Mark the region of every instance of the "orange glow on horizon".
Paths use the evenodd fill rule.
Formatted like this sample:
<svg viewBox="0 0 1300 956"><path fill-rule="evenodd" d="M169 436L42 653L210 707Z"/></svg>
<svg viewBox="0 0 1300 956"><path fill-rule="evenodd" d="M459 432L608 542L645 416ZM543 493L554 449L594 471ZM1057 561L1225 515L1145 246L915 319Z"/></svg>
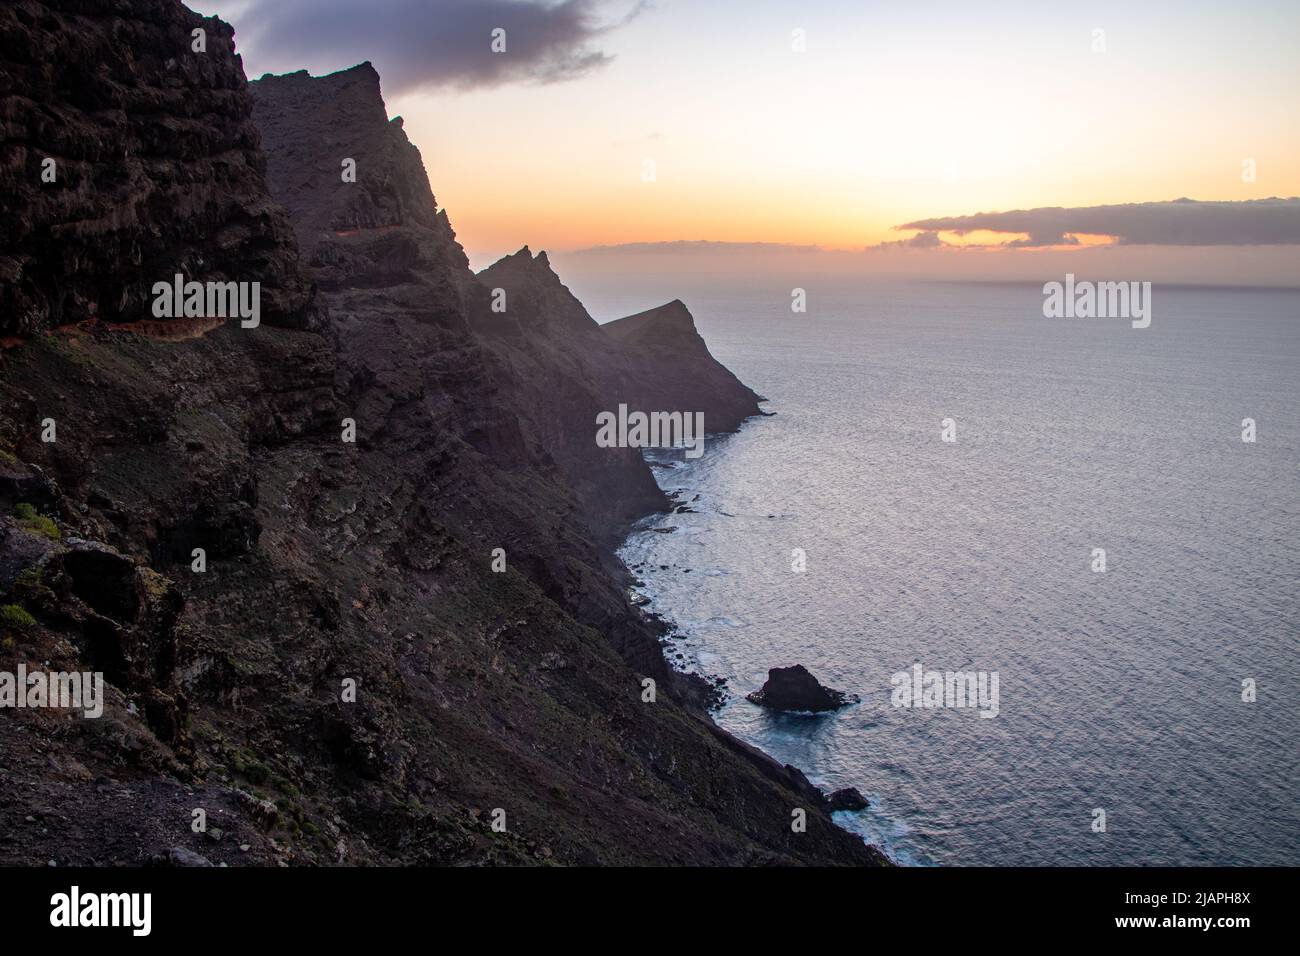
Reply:
<svg viewBox="0 0 1300 956"><path fill-rule="evenodd" d="M1066 29L985 36L975 48L964 35L906 34L933 58L934 68L916 70L915 50L882 41L862 57L864 33L823 32L814 58L793 56L764 37L735 38L721 48L709 32L671 33L674 69L667 72L648 16L643 37L627 32L628 45L610 65L581 82L399 95L387 104L421 152L435 193L468 250L574 250L596 246L693 240L811 245L830 250L855 250L908 238L897 225L922 219L1041 207L1076 207L1175 200L1241 200L1300 195L1300 128L1293 116L1294 65L1279 46L1265 72L1257 34L1242 24L1231 43L1259 74L1251 84L1225 82L1224 68L1207 70L1192 56L1223 56L1229 37L1222 24L1183 21L1177 43L1160 22L1100 57ZM1002 244L1018 237L1007 234L944 236L953 245ZM1241 172L1244 157L1257 164L1259 176L1247 182ZM1107 237L1077 237L1084 247L1109 242Z"/></svg>

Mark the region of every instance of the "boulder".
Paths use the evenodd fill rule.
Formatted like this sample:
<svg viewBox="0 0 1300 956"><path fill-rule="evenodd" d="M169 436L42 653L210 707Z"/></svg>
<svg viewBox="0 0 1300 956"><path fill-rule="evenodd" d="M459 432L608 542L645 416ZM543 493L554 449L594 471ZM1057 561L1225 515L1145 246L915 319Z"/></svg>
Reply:
<svg viewBox="0 0 1300 956"><path fill-rule="evenodd" d="M169 851L166 858L166 865L178 867L209 867L213 866L212 862L206 857L184 847L172 847Z"/></svg>
<svg viewBox="0 0 1300 956"><path fill-rule="evenodd" d="M835 811L859 811L867 808L869 803L856 788L850 787L834 791L827 796L827 803L830 810Z"/></svg>
<svg viewBox="0 0 1300 956"><path fill-rule="evenodd" d="M791 667L770 669L767 680L761 689L747 695L747 699L756 704L776 710L798 712L822 712L834 710L859 701L858 696L825 687L802 665L795 665Z"/></svg>

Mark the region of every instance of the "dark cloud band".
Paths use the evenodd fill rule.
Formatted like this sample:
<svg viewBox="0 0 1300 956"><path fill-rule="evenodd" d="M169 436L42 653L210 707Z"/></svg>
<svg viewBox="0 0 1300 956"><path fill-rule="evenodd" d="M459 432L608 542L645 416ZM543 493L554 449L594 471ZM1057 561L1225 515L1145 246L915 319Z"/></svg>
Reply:
<svg viewBox="0 0 1300 956"><path fill-rule="evenodd" d="M261 49L273 50L278 66L338 69L369 58L383 75L386 92L397 93L421 86L483 87L510 82L554 82L577 78L609 62L613 58L593 45L598 38L640 14L645 2L620 6L624 13L611 20L603 0L563 0L551 3L517 0L260 0L239 19L239 25ZM505 30L505 52L492 52L493 30Z"/></svg>
<svg viewBox="0 0 1300 956"><path fill-rule="evenodd" d="M1029 236L1006 244L1020 247L1077 244L1076 235L1107 235L1124 244L1189 245L1261 245L1300 244L1300 197L1241 201L1207 202L1184 199L1171 201L1085 207L1049 207L918 220L895 227L899 229L964 234L980 230Z"/></svg>

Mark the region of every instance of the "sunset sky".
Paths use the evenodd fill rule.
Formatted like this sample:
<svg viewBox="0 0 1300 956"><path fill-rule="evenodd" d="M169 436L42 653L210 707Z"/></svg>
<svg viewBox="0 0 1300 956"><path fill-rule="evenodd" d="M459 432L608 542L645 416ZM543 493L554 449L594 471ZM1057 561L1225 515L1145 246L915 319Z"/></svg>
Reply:
<svg viewBox="0 0 1300 956"><path fill-rule="evenodd" d="M476 261L529 245L562 251L609 244L682 240L811 244L852 250L913 235L891 227L920 219L1045 206L1086 206L1176 199L1241 200L1300 195L1300 4L1290 1L1243 3L1091 3L1069 12L1052 3L1003 3L995 13L960 2L900 4L772 0L530 3L496 0L356 4L339 0L214 0L190 5L234 22L248 76L303 68L321 74L371 59L384 79L385 99L423 155L437 197ZM507 26L507 53L489 52L491 23ZM806 53L792 50L795 29L806 31ZM1242 182L1245 159L1255 160L1256 181ZM655 182L642 181L646 160L654 161ZM1095 30L1104 30L1104 52L1094 52ZM463 53L481 40L481 55Z"/></svg>

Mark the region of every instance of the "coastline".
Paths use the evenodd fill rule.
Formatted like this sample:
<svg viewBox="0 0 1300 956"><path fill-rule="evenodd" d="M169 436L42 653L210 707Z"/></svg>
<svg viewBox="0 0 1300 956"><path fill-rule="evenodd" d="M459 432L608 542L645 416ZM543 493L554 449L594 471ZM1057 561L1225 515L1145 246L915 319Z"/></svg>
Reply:
<svg viewBox="0 0 1300 956"><path fill-rule="evenodd" d="M699 643L688 638L672 609L661 606L643 563L633 566L629 561L637 543L643 536L656 533L671 537L677 526L668 531L660 523L676 514L699 513L692 505L700 503L703 490L696 485L664 482L681 471L681 449L647 449L645 456L656 482L672 506L665 511L646 514L623 529L615 554L627 573L629 599L634 607L659 626L659 646L667 669L698 690L702 705L701 717L724 744L750 761L772 779L796 791L825 801L836 786L810 779L804 769L781 761L756 741L723 726L718 717L731 706L748 706L742 690L729 687L727 678L712 672L704 660ZM927 865L891 848L888 821L883 825L874 820L880 796L870 793L871 806L861 811L835 811L830 814L835 826L860 838L868 849L879 854L884 864L890 866ZM707 435L708 439L729 438L776 413L764 411L743 420L736 429ZM669 570L665 565L652 570Z"/></svg>
<svg viewBox="0 0 1300 956"><path fill-rule="evenodd" d="M25 179L14 203L24 224L16 262L62 249L67 270L29 273L19 320L0 324L24 340L0 359L0 603L8 608L0 671L47 660L64 672L104 671L108 698L102 720L65 727L38 711L5 711L0 753L16 798L0 808L0 828L25 835L2 855L7 864L72 866L139 865L878 865L884 858L834 825L822 795L799 773L745 746L707 720L707 701L667 667L653 623L628 603L611 535L623 520L667 505L638 449L599 447L589 428L609 407L690 408L721 427L758 412L757 396L713 358L680 299L600 327L564 285L544 254L525 249L475 274L399 118L387 115L378 72L368 63L317 78L302 72L247 82L227 24L199 17L172 0L144 0L125 47L116 8L100 1L71 14L34 0L41 17L0 19L25 46L75 53L62 62L130 63L126 125L76 107L105 93L100 75L8 65L39 100L77 115L69 142L110 159L111 195L54 192ZM265 299L257 329L231 320L196 336L132 323L147 314L150 275L256 282ZM167 71L176 35L206 28L212 70ZM219 221L174 214L176 183L226 196ZM205 835L172 811L191 794L223 823ZM319 157L324 142L358 164L356 182ZM50 132L37 109L16 120L35 144ZM181 116L201 137L156 137ZM117 162L161 146L155 166ZM96 335L57 335L93 316ZM113 217L119 203L149 214L140 221Z"/></svg>

